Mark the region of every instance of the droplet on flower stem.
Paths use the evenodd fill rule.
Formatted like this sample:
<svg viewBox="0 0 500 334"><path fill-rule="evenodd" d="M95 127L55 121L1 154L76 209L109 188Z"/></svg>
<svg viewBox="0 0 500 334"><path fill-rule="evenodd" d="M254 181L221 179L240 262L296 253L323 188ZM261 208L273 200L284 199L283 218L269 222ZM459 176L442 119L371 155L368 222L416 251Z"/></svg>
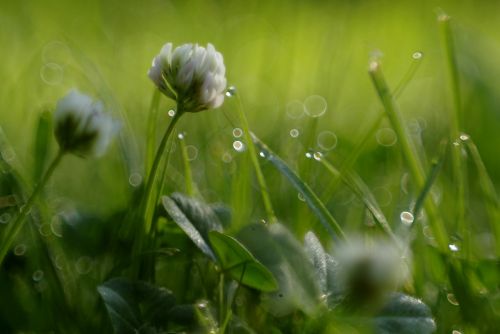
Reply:
<svg viewBox="0 0 500 334"><path fill-rule="evenodd" d="M412 224L414 221L414 217L412 213L407 211L402 211L400 215L400 219L402 223L408 226Z"/></svg>
<svg viewBox="0 0 500 334"><path fill-rule="evenodd" d="M233 146L234 150L236 150L238 152L243 152L245 149L245 145L240 141L238 140L233 142Z"/></svg>
<svg viewBox="0 0 500 334"><path fill-rule="evenodd" d="M232 97L236 95L237 94L237 90L235 86L230 86L226 91L225 95L228 97Z"/></svg>

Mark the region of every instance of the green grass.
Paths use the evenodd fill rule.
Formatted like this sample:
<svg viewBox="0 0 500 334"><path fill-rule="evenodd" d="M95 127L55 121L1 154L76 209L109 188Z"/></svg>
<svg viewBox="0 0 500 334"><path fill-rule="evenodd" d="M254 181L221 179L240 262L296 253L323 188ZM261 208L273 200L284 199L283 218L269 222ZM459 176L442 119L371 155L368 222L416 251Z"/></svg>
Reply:
<svg viewBox="0 0 500 334"><path fill-rule="evenodd" d="M0 103L0 292L0 332L127 333L136 329L156 331L290 333L345 333L387 329L392 318L402 328L388 331L428 333L435 323L437 333L494 333L500 321L500 227L498 133L500 126L500 88L498 1L407 1L258 1L243 3L224 1L78 1L66 3L53 0L0 3L0 42L2 48ZM229 85L236 87L220 109L182 115L162 149L166 152L157 163L158 176L146 187L159 142L172 120L168 113L176 103L157 93L146 74L152 59L168 40L177 45L188 42L211 43L224 55ZM122 125L118 136L104 158L86 160L66 154L54 171L48 166L58 152L51 122L57 100L75 87L102 101ZM369 280L371 266L383 266L378 244L393 244L402 256L396 283L385 269L382 283ZM342 252L350 246L370 249L363 261ZM414 215L411 225L401 220L401 213ZM327 111L318 118L307 115L324 107Z"/></svg>

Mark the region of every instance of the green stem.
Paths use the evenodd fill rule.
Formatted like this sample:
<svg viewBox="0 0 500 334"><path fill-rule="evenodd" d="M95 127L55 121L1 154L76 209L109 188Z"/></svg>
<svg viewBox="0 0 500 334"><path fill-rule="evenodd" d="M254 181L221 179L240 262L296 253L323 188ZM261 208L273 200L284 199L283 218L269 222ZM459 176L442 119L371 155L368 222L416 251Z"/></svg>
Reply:
<svg viewBox="0 0 500 334"><path fill-rule="evenodd" d="M250 131L248 121L244 112L243 111L242 103L239 95L237 95L238 105L238 109L237 107L239 117L243 130L245 138L248 148L251 160L254 167L257 178L260 188L262 198L266 213L269 223L273 223L277 220L273 209L265 179L259 164L257 153L255 147Z"/></svg>
<svg viewBox="0 0 500 334"><path fill-rule="evenodd" d="M173 118L163 136L160 143L158 148L148 177L148 181L143 199L143 215L146 219L145 224L145 232L149 233L151 225L151 221L147 218L151 216L151 210L154 210L155 204L151 204L152 190L154 189L155 181L157 177L158 169L163 156L169 138L174 129L176 124L180 118L183 114L182 108L178 105L176 112ZM155 198L152 202L156 203Z"/></svg>
<svg viewBox="0 0 500 334"><path fill-rule="evenodd" d="M12 224L12 228L8 232L5 238L0 247L0 267L4 259L16 237L20 231L23 225L23 222L27 215L30 211L38 195L41 191L52 175L63 156L64 152L60 150L48 168L41 180L36 186L32 194L24 206L23 205L19 214Z"/></svg>
<svg viewBox="0 0 500 334"><path fill-rule="evenodd" d="M145 171L146 178L150 169L154 154L155 143L156 137L156 127L160 98L161 95L159 90L155 89L152 97L148 113L148 120L147 129L148 133L146 147Z"/></svg>
<svg viewBox="0 0 500 334"><path fill-rule="evenodd" d="M384 77L379 62L373 61L370 65L369 72L376 89L389 119L396 134L401 147L404 158L417 188L424 189L426 180L423 168L409 134L404 124L398 108ZM438 246L441 251L446 252L448 245L448 237L442 221L437 213L437 209L434 203L428 198L424 204L425 209L429 217L429 222Z"/></svg>

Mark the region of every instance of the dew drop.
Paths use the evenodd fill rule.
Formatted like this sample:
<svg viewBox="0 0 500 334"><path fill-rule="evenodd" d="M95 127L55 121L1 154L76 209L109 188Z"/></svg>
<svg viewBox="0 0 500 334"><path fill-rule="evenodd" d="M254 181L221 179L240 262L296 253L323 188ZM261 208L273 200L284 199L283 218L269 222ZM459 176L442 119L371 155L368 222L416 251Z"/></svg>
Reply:
<svg viewBox="0 0 500 334"><path fill-rule="evenodd" d="M240 141L238 140L233 142L233 146L234 150L236 150L238 152L243 152L245 149L245 145Z"/></svg>
<svg viewBox="0 0 500 334"><path fill-rule="evenodd" d="M452 333L453 334L461 334L463 333L457 330L453 330Z"/></svg>
<svg viewBox="0 0 500 334"><path fill-rule="evenodd" d="M301 201L305 202L305 198L303 194L302 193L298 193L298 199Z"/></svg>
<svg viewBox="0 0 500 334"><path fill-rule="evenodd" d="M62 83L64 75L64 71L62 67L58 64L54 63L48 63L43 65L40 71L40 76L43 82L49 85L58 85Z"/></svg>
<svg viewBox="0 0 500 334"><path fill-rule="evenodd" d="M454 294L452 293L448 293L447 295L447 299L449 303L455 306L459 306L459 304Z"/></svg>
<svg viewBox="0 0 500 334"><path fill-rule="evenodd" d="M286 113L288 117L294 119L298 119L303 117L305 113L305 108L303 103L297 100L296 100L289 102L286 107Z"/></svg>
<svg viewBox="0 0 500 334"><path fill-rule="evenodd" d="M423 53L419 51L417 51L412 54L412 58L416 60L421 59L423 57Z"/></svg>
<svg viewBox="0 0 500 334"><path fill-rule="evenodd" d="M462 133L459 138L460 138L460 140L464 141L464 142L469 140L470 138L470 136L464 133Z"/></svg>
<svg viewBox="0 0 500 334"><path fill-rule="evenodd" d="M1 153L2 158L7 162L10 162L14 160L16 155L15 154L14 150L10 148L5 148Z"/></svg>
<svg viewBox="0 0 500 334"><path fill-rule="evenodd" d="M184 133L179 133L177 137L178 137L179 140L184 140L185 136Z"/></svg>
<svg viewBox="0 0 500 334"><path fill-rule="evenodd" d="M300 134L299 130L294 128L295 129L291 129L289 133L292 138L297 138Z"/></svg>
<svg viewBox="0 0 500 334"><path fill-rule="evenodd" d="M389 147L395 145L397 142L397 136L394 130L390 128L382 128L377 131L376 136L377 143L382 146Z"/></svg>
<svg viewBox="0 0 500 334"><path fill-rule="evenodd" d="M233 137L238 138L242 137L243 133L243 130L240 128L234 128L232 132Z"/></svg>
<svg viewBox="0 0 500 334"><path fill-rule="evenodd" d="M459 247L455 244L449 244L448 247L452 252L457 252L459 251Z"/></svg>
<svg viewBox="0 0 500 334"><path fill-rule="evenodd" d="M310 152L306 152L305 154L306 158L311 159L313 156L314 155Z"/></svg>
<svg viewBox="0 0 500 334"><path fill-rule="evenodd" d="M38 282L42 280L44 276L44 272L41 270L36 270L32 275L32 277L33 281Z"/></svg>
<svg viewBox="0 0 500 334"><path fill-rule="evenodd" d="M44 223L40 225L38 229L41 236L42 235L44 237L48 237L52 234L52 230L51 225L47 223Z"/></svg>
<svg viewBox="0 0 500 334"><path fill-rule="evenodd" d="M25 244L18 244L14 249L14 254L17 256L23 256L26 252L27 248Z"/></svg>
<svg viewBox="0 0 500 334"><path fill-rule="evenodd" d="M187 145L186 147L187 159L190 161L195 161L198 155L198 150L196 146L192 145Z"/></svg>
<svg viewBox="0 0 500 334"><path fill-rule="evenodd" d="M459 147L460 145L459 141L454 141L453 144L455 147Z"/></svg>
<svg viewBox="0 0 500 334"><path fill-rule="evenodd" d="M78 274L83 275L87 274L91 271L93 264L93 262L91 258L87 256L82 256L76 261L75 266L76 270Z"/></svg>
<svg viewBox="0 0 500 334"><path fill-rule="evenodd" d="M320 152L316 152L313 154L313 158L318 161L321 161L323 157L323 154Z"/></svg>
<svg viewBox="0 0 500 334"><path fill-rule="evenodd" d="M330 131L323 131L317 135L317 143L319 147L323 150L327 151L335 149L337 145L338 140L336 135L334 132Z"/></svg>
<svg viewBox="0 0 500 334"><path fill-rule="evenodd" d="M8 214L7 212L0 215L0 224L5 224L9 223L10 219L11 221L11 216L9 212Z"/></svg>
<svg viewBox="0 0 500 334"><path fill-rule="evenodd" d="M229 164L227 163L231 163L233 158L232 157L231 153L229 152L225 152L222 156L222 160L223 162Z"/></svg>
<svg viewBox="0 0 500 334"><path fill-rule="evenodd" d="M266 153L264 151L260 151L259 154L260 157L265 158L266 158Z"/></svg>
<svg viewBox="0 0 500 334"><path fill-rule="evenodd" d="M225 95L228 97L232 97L236 95L237 94L237 90L235 86L230 86L226 91Z"/></svg>
<svg viewBox="0 0 500 334"><path fill-rule="evenodd" d="M261 224L266 225L267 225L267 221L265 219L261 219L260 222Z"/></svg>
<svg viewBox="0 0 500 334"><path fill-rule="evenodd" d="M403 211L402 213L401 211L400 218L401 222L406 225L409 226L414 222L414 217L412 213L407 211Z"/></svg>
<svg viewBox="0 0 500 334"><path fill-rule="evenodd" d="M136 172L132 173L131 173L129 177L129 184L133 187L139 187L142 182L142 175Z"/></svg>
<svg viewBox="0 0 500 334"><path fill-rule="evenodd" d="M313 95L308 97L307 97L304 102L305 111L308 116L313 117L320 117L324 115L327 109L327 104L326 99L319 95Z"/></svg>
<svg viewBox="0 0 500 334"><path fill-rule="evenodd" d="M52 219L50 225L51 231L54 235L58 237L62 237L63 235L62 229L63 225L62 226L62 221L58 215L55 215Z"/></svg>
<svg viewBox="0 0 500 334"><path fill-rule="evenodd" d="M167 112L167 113L169 117L174 117L176 113L175 110L171 109Z"/></svg>

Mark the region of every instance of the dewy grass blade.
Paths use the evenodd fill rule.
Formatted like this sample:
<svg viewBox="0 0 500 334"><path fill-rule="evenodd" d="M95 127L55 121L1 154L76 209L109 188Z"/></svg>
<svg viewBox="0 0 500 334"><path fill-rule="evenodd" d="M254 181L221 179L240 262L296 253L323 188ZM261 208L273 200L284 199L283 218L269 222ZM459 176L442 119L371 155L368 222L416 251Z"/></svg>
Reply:
<svg viewBox="0 0 500 334"><path fill-rule="evenodd" d="M401 146L402 152L415 184L419 189L423 189L425 185L425 178L423 168L407 130L404 124L396 104L383 75L379 61L371 61L369 69L369 73L372 79L375 88L383 105ZM444 252L448 251L448 237L442 219L437 213L437 209L431 200L427 199L424 203L424 206L428 215L431 228L437 243L440 250Z"/></svg>
<svg viewBox="0 0 500 334"><path fill-rule="evenodd" d="M455 199L456 206L455 211L455 215L459 232L464 237L464 251L466 254L470 253L469 247L470 241L469 232L466 225L465 216L465 177L464 164L462 160L462 149L459 138L463 122L463 116L461 103L461 99L459 75L455 50L454 40L450 23L451 18L445 13L441 13L438 17L438 21L442 34L443 46L445 50L452 96L453 100L453 107L454 111L450 116L451 132L450 134L453 145L451 152L454 182L456 186Z"/></svg>
<svg viewBox="0 0 500 334"><path fill-rule="evenodd" d="M323 158L319 160L322 165L334 176L341 179L365 205L384 232L395 242L398 247L400 246L400 241L393 232L385 216L379 206L374 196L368 187L358 175L352 172L343 174L329 162Z"/></svg>
<svg viewBox="0 0 500 334"><path fill-rule="evenodd" d="M304 196L306 202L311 209L332 237L334 239L338 238L343 239L347 239L341 227L318 197L309 186L309 185L302 180L286 163L273 152L259 139L253 134L253 139L256 144L267 160L271 162L290 182L295 188L299 192Z"/></svg>
<svg viewBox="0 0 500 334"><path fill-rule="evenodd" d="M257 153L255 147L249 127L248 121L244 112L240 96L237 93L236 95L238 107L236 108L238 113L241 125L243 129L244 134L251 160L254 167L257 178L259 185L261 194L267 217L270 223L276 222L276 218L272 204L269 194L268 188L266 184L265 179L259 164Z"/></svg>
<svg viewBox="0 0 500 334"><path fill-rule="evenodd" d="M460 136L462 143L463 141L476 167L479 183L484 196L486 209L490 217L489 221L491 225L492 230L495 235L496 254L500 257L500 201L493 182L490 177L485 165L482 160L477 147L468 135L463 134Z"/></svg>
<svg viewBox="0 0 500 334"><path fill-rule="evenodd" d="M186 193L188 195L191 197L194 195L194 190L192 174L187 148L184 136L181 132L178 136L178 140L180 147L182 160L184 168L184 173Z"/></svg>
<svg viewBox="0 0 500 334"><path fill-rule="evenodd" d="M413 209L413 217L417 217L421 210L423 205L424 201L428 195L442 167L444 159L444 155L438 160L433 160L431 163L431 168L430 172L427 177L425 184L418 197L416 201L415 205Z"/></svg>
<svg viewBox="0 0 500 334"><path fill-rule="evenodd" d="M48 162L48 157L50 156L50 152L52 137L52 117L51 113L47 109L39 115L35 135L35 140L33 144L33 154L34 160L33 179L36 183L42 176Z"/></svg>
<svg viewBox="0 0 500 334"><path fill-rule="evenodd" d="M362 152L369 141L375 134L386 115L381 111L379 111L380 113L366 131L363 131L363 136L352 150L345 160L344 160L339 168L341 174L346 170L350 170L357 159ZM423 54L420 52L415 52L412 56L413 61L411 62L410 66L405 74L398 84L394 91L394 98L397 99L405 90L419 68L423 58ZM322 194L321 198L331 198L342 180L339 178L334 178L325 189L324 194Z"/></svg>

